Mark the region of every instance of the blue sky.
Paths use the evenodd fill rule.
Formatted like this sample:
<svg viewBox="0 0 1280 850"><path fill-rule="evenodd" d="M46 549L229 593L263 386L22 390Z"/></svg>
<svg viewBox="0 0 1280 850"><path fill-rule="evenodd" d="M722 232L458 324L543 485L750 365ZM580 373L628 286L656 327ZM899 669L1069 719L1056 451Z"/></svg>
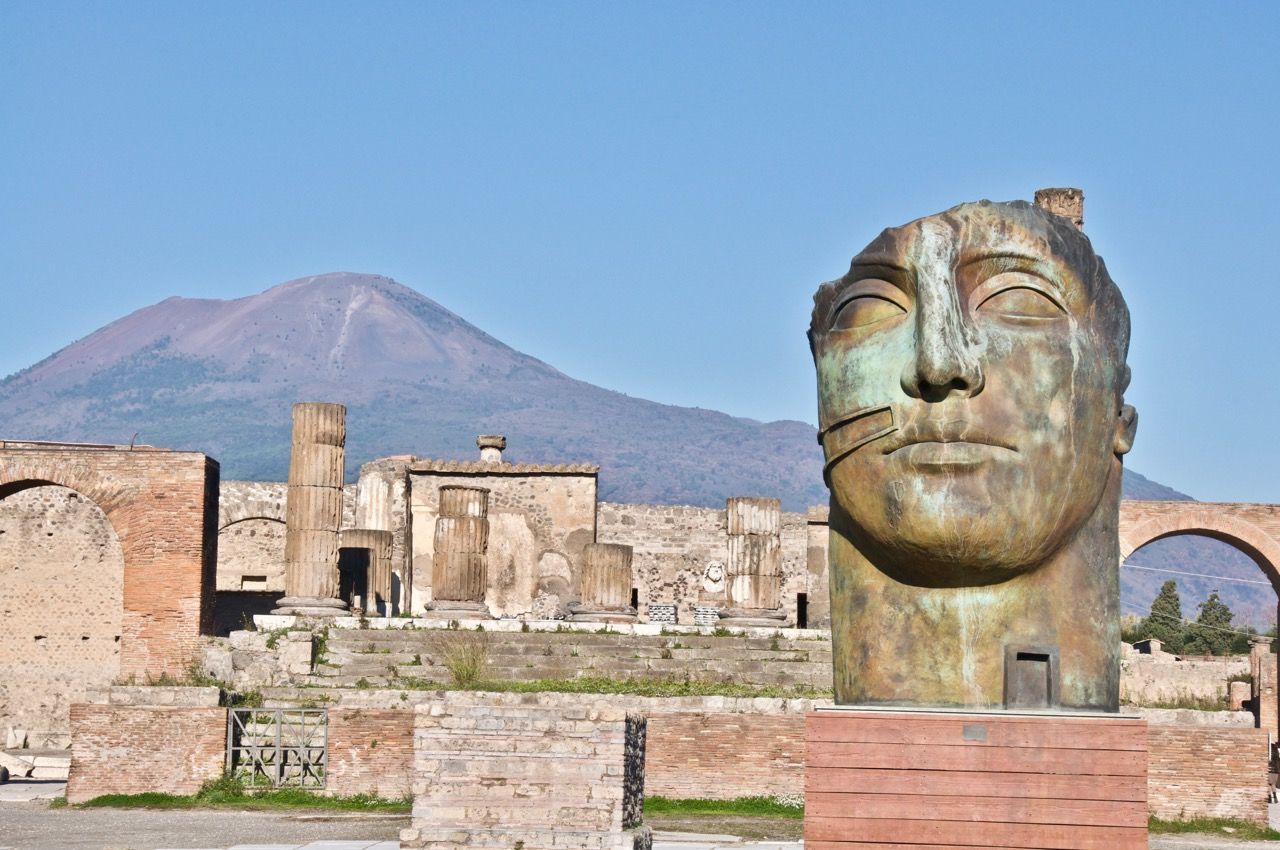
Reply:
<svg viewBox="0 0 1280 850"><path fill-rule="evenodd" d="M343 270L390 274L502 339L576 377L633 395L764 419L815 419L812 367L804 336L813 289L846 270L849 258L881 229L967 200L1029 198L1037 186L1076 185L1086 189L1086 227L1127 297L1134 317L1131 393L1142 417L1132 467L1204 500L1280 501L1280 453L1276 452L1280 218L1280 4L774 3L9 3L0 5L0 279L5 318L0 375L22 368L123 314L171 295L234 298L307 274Z"/></svg>

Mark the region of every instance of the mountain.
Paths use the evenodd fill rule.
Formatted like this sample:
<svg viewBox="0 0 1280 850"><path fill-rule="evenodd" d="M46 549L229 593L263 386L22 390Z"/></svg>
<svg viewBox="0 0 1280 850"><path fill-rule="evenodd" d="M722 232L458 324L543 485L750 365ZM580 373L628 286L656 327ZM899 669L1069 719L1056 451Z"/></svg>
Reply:
<svg viewBox="0 0 1280 850"><path fill-rule="evenodd" d="M715 505L731 495L778 495L790 511L826 500L820 474L821 456L812 425L794 421L763 423L707 410L669 406L631 397L570 378L544 362L514 350L428 298L383 276L337 273L299 279L235 301L171 298L118 320L0 383L0 433L30 438L126 443L132 441L205 451L221 460L224 479L284 480L287 472L290 404L298 400L334 400L348 405L348 477L370 458L407 453L433 457L472 457L476 433L507 434L510 460L533 462L591 462L600 463L602 499Z"/></svg>
<svg viewBox="0 0 1280 850"><path fill-rule="evenodd" d="M140 442L208 452L221 461L224 479L285 480L289 453L290 406L297 400L340 401L348 406L347 474L353 478L363 461L404 452L430 457L473 457L476 433L503 433L509 437L508 458L519 462L599 462L601 499L718 506L730 495L776 495L790 511L827 501L814 427L796 420L765 423L708 410L658 404L587 384L513 349L421 294L386 277L336 272L292 281L255 295L229 301L174 297L126 316L0 382L0 437L118 443ZM1259 571L1247 557L1228 546L1200 538L1173 538L1142 548L1132 562L1255 579ZM1216 586L1241 620L1264 624L1274 620L1275 600L1269 588L1180 577L1186 615ZM1167 574L1129 569L1122 572L1126 613L1144 613ZM1123 494L1129 499L1186 499L1192 498L1126 469Z"/></svg>

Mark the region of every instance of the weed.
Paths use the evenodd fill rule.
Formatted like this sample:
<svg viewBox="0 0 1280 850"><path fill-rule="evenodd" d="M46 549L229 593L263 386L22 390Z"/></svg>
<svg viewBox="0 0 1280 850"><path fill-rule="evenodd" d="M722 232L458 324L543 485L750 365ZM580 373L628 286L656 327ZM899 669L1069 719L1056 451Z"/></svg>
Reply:
<svg viewBox="0 0 1280 850"><path fill-rule="evenodd" d="M663 648L660 653L660 657L663 659L671 659L673 656L672 650L669 648Z"/></svg>
<svg viewBox="0 0 1280 850"><path fill-rule="evenodd" d="M314 631L312 635L313 663L316 666L327 664L328 660L327 655L327 645L329 634L329 626Z"/></svg>
<svg viewBox="0 0 1280 850"><path fill-rule="evenodd" d="M520 631L523 633L527 633L531 631L530 624L526 621L521 621L521 627Z"/></svg>
<svg viewBox="0 0 1280 850"><path fill-rule="evenodd" d="M488 669L491 637L487 631L438 631L432 637L433 654L444 667L449 670L454 685L463 688L476 687L483 679Z"/></svg>
<svg viewBox="0 0 1280 850"><path fill-rule="evenodd" d="M267 649L272 650L276 649L281 638L290 630L287 626L282 628L274 629L268 632L265 643Z"/></svg>
<svg viewBox="0 0 1280 850"><path fill-rule="evenodd" d="M263 706L264 698L261 692L257 690L250 690L242 692L234 692L229 694L227 702L229 707L246 708L259 708Z"/></svg>
<svg viewBox="0 0 1280 850"><path fill-rule="evenodd" d="M372 688L372 684L364 677L359 678L355 684L355 688L362 690L364 690Z"/></svg>

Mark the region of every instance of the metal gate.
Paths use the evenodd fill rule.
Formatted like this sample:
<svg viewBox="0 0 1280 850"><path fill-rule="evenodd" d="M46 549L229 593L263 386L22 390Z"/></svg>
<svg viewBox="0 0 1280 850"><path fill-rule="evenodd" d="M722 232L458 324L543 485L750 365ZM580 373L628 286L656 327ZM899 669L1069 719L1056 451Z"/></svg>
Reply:
<svg viewBox="0 0 1280 850"><path fill-rule="evenodd" d="M327 709L273 709L233 708L228 711L227 745L227 774L239 780L248 788L279 788L284 787L325 788L327 768Z"/></svg>

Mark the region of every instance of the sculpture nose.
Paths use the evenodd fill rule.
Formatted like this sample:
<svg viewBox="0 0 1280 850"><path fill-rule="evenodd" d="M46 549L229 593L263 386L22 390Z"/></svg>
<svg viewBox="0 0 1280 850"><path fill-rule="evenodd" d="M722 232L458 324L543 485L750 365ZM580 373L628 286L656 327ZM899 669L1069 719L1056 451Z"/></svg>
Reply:
<svg viewBox="0 0 1280 850"><path fill-rule="evenodd" d="M976 351L971 329L967 327L956 303L953 291L948 291L948 297L936 299L922 298L917 305L916 338L913 358L905 365L901 379L901 387L909 395L927 402L939 402L953 395L971 397L981 392L984 386L984 376Z"/></svg>

